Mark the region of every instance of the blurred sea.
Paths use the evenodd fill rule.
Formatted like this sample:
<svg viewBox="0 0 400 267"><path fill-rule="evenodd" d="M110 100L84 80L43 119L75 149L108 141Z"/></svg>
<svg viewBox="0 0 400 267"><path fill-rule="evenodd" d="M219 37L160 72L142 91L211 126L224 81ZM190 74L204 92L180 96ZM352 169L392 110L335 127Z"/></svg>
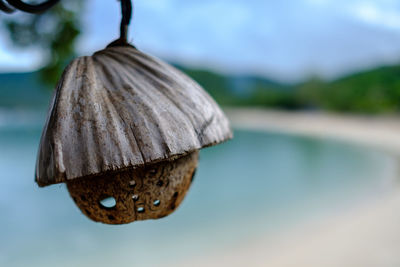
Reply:
<svg viewBox="0 0 400 267"><path fill-rule="evenodd" d="M34 182L34 169L38 144L46 111L7 110L0 110L0 266L162 266L161 263L183 261L194 255L223 255L232 247L245 243L259 235L267 235L288 229L299 223L344 209L373 197L378 197L391 189L397 178L396 160L385 153L348 143L270 133L243 131L235 131L235 139L222 145L202 150L199 168L192 187L182 205L175 213L161 220L138 222L121 226L110 226L92 222L81 213L70 198L63 184L40 189Z"/></svg>

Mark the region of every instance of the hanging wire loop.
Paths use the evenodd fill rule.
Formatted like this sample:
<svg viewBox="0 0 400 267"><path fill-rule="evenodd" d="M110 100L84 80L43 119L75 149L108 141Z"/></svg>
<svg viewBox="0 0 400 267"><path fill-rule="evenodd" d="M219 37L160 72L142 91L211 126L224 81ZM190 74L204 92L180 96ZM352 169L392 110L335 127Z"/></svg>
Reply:
<svg viewBox="0 0 400 267"><path fill-rule="evenodd" d="M59 2L61 0L48 0L42 3L38 4L27 4L20 0L5 0L7 3L7 5L4 1L4 0L0 0L0 10L7 13L11 13L15 11L15 10L19 10L25 12L34 14L41 13L49 9Z"/></svg>
<svg viewBox="0 0 400 267"><path fill-rule="evenodd" d="M2 1L0 0L0 10L6 13L12 13L16 10L14 9Z"/></svg>
<svg viewBox="0 0 400 267"><path fill-rule="evenodd" d="M20 0L0 0L0 11L7 13L12 13L18 10L29 13L36 14L41 13L49 9L61 1L59 0L48 0L43 2L39 4L28 4ZM121 4L121 8L122 16L120 28L120 38L110 44L110 46L121 45L128 45L128 30L130 22L132 17L133 9L132 0L119 0Z"/></svg>

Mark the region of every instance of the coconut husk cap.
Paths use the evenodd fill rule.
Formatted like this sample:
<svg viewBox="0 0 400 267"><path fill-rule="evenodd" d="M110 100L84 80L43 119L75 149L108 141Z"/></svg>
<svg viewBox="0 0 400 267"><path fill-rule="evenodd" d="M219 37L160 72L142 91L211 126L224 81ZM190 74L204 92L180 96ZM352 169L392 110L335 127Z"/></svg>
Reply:
<svg viewBox="0 0 400 267"><path fill-rule="evenodd" d="M232 136L228 120L213 99L194 81L180 71L158 59L149 56L130 46L110 47L96 53L92 56L80 57L69 64L59 82L52 100L48 116L41 140L36 168L36 181L41 186L70 181L74 179L98 175L119 170L140 167L167 160L173 160L204 147L214 145L231 138Z"/></svg>

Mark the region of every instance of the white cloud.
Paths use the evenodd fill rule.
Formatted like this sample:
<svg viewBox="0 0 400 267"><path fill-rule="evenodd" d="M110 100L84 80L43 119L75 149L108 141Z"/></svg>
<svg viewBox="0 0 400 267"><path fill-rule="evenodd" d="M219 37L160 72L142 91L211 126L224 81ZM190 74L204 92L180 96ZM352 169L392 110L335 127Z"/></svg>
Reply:
<svg viewBox="0 0 400 267"><path fill-rule="evenodd" d="M356 17L369 24L389 28L400 29L400 10L394 6L382 6L375 2L361 2L353 5L349 8L349 12L353 14Z"/></svg>

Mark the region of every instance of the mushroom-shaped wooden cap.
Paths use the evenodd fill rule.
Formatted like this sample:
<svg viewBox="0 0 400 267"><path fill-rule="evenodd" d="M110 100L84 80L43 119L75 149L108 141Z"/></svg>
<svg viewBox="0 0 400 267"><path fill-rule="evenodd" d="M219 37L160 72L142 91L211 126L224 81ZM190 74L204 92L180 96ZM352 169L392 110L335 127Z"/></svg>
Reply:
<svg viewBox="0 0 400 267"><path fill-rule="evenodd" d="M72 188L71 184L81 179L97 179L101 176L106 176L113 180L118 180L117 174L123 171L140 171L153 166L157 169L157 164L175 161L179 159L188 166L193 156L198 149L220 143L232 137L228 120L213 99L195 82L177 69L130 46L109 47L90 56L77 58L66 68L53 96L48 116L42 135L36 167L36 182L41 186L65 182ZM181 160L186 157L190 160Z"/></svg>

